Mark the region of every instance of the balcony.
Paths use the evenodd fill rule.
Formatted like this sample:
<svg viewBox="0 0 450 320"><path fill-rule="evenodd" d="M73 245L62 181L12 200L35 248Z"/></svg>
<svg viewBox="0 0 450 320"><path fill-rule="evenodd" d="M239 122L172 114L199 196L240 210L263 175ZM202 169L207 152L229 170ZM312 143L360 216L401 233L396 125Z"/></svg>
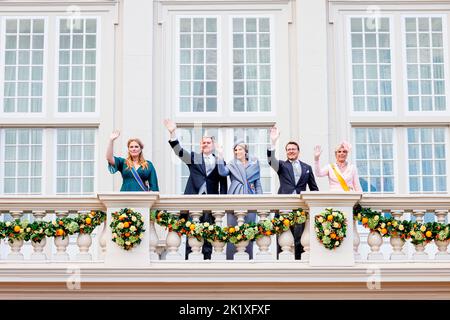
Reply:
<svg viewBox="0 0 450 320"><path fill-rule="evenodd" d="M389 299L450 299L450 255L448 251L449 240L415 244L392 238L382 238L379 232L369 230L353 219L352 208L357 203L383 215L390 215L399 220L410 220L418 223L432 221L448 224L449 196L425 196L363 195L356 193L307 192L301 195L251 196L220 195L198 196L160 195L156 193L107 193L89 197L0 197L0 209L5 221L21 220L46 221L76 216L99 210L107 212L107 220L94 230L90 237L79 238L77 234L67 237L68 241L60 241L59 237L48 237L45 242L36 243L0 240L0 299L39 298L105 298L118 299L124 296L137 299L322 299L326 298ZM216 224L226 225L227 214L234 214L241 227L247 212L256 212L259 221L270 219L276 214L284 214L301 207L312 218L329 207L343 212L347 220L347 234L339 248L328 250L317 240L313 219L307 219L301 241L305 251L300 260L295 260L293 251L294 239L289 229L277 235L265 236L254 241L254 255L251 261L245 253L246 242L238 243L234 260L225 260L224 243L214 243L212 260L203 260L200 241L191 238L192 253L186 261L184 254L186 237L162 227L150 219L150 210L163 210L178 216L182 212L189 213L194 222L198 221L203 212L208 212L215 217ZM132 208L143 215L145 231L141 243L127 252L113 242L110 224L113 213L123 208ZM277 243L282 250L277 255Z"/></svg>

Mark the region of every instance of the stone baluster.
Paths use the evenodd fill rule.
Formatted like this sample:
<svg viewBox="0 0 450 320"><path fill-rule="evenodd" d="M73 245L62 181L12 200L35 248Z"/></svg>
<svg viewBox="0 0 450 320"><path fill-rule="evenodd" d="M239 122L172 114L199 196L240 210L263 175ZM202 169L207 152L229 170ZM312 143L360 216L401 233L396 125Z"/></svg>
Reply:
<svg viewBox="0 0 450 320"><path fill-rule="evenodd" d="M106 219L103 223L103 226L101 231L99 235L97 236L99 237L98 244L100 248L99 253L99 258L100 260L105 258L105 256L107 248L107 221Z"/></svg>
<svg viewBox="0 0 450 320"><path fill-rule="evenodd" d="M167 252L165 258L167 260L184 260L184 258L179 252L179 248L181 244L181 237L177 232L173 231L169 231L167 235L166 240ZM170 211L170 213L178 217L181 213L177 212Z"/></svg>
<svg viewBox="0 0 450 320"><path fill-rule="evenodd" d="M54 241L56 248L57 252L54 256L54 260L59 261L66 261L70 260L69 254L67 252L67 248L69 244L69 236L67 235L65 236L56 236L54 237ZM59 218L63 218L68 216L69 212L66 210L61 210L56 212L56 217Z"/></svg>
<svg viewBox="0 0 450 320"><path fill-rule="evenodd" d="M188 260L203 260L202 247L204 241L203 239L199 240L196 238L191 236L188 238L188 242L191 247L192 251L188 256ZM190 211L190 215L192 218L193 223L197 224L200 223L200 218L202 215L202 211Z"/></svg>
<svg viewBox="0 0 450 320"><path fill-rule="evenodd" d="M304 251L301 255L301 262L308 262L310 257L310 222L309 211L305 209L304 210L307 216L307 218L304 224L304 227L300 242L303 247Z"/></svg>
<svg viewBox="0 0 450 320"><path fill-rule="evenodd" d="M259 251L255 256L255 260L274 260L274 256L269 252L269 248L271 244L271 239L270 235L266 235L262 237L261 237L256 240L256 243L259 249ZM261 210L256 214L258 214L260 223L269 219L270 211L271 210Z"/></svg>
<svg viewBox="0 0 450 320"><path fill-rule="evenodd" d="M398 236L391 236L390 239L390 243L392 247L393 251L390 256L391 261L392 260L405 260L407 259L407 255L402 251L405 243L405 240L401 238ZM395 219L400 223L403 219L404 210L392 210L391 213L394 219Z"/></svg>
<svg viewBox="0 0 450 320"><path fill-rule="evenodd" d="M383 240L381 234L377 231L372 230L369 234L367 240L369 247L370 245L370 250L371 250L368 255L368 260L383 260L384 258L383 254L379 251L383 243ZM382 214L382 210L373 210L376 211L379 215L381 219Z"/></svg>
<svg viewBox="0 0 450 320"><path fill-rule="evenodd" d="M361 254L359 253L360 237L358 229L358 221L355 219L353 219L353 251L355 260L361 260Z"/></svg>
<svg viewBox="0 0 450 320"><path fill-rule="evenodd" d="M442 241L440 240L435 240L435 243L438 248L438 252L436 253L435 258L437 260L450 260L450 255L447 250L449 244L449 240ZM448 214L448 210L444 209L435 209L435 214L437 218L437 222L442 223L440 224L445 224L446 218Z"/></svg>
<svg viewBox="0 0 450 320"><path fill-rule="evenodd" d="M289 229L280 234L278 238L278 243L281 247L281 251L279 255L279 260L284 260L282 261L291 260L295 260L294 247L295 243L294 242L294 237L291 230ZM283 213L286 214L291 211L288 210L280 210L280 217Z"/></svg>
<svg viewBox="0 0 450 320"><path fill-rule="evenodd" d="M92 256L89 252L90 247L92 244L92 238L91 234L83 233L80 232L77 237L77 245L79 249L79 253L76 256L76 260L88 261L92 261ZM81 210L77 213L80 215L85 215L90 213L90 211L88 210Z"/></svg>
<svg viewBox="0 0 450 320"><path fill-rule="evenodd" d="M224 251L224 248L226 244L226 242L225 242L217 240L211 243L214 249L212 255L211 259L213 260L220 261L226 260L226 255ZM223 227L223 219L225 215L225 211L218 210L220 211L213 211L212 214L215 220L215 224L219 226Z"/></svg>
<svg viewBox="0 0 450 320"><path fill-rule="evenodd" d="M9 247L10 245L11 250L7 257L8 260L24 260L24 256L21 252L21 250L23 246L24 241L22 240L12 239L8 239ZM12 210L11 209L10 214L15 222L16 219L20 219L23 215L23 212L19 210Z"/></svg>
<svg viewBox="0 0 450 320"><path fill-rule="evenodd" d="M155 221L150 220L149 223L149 243L150 259L151 261L160 260L159 255L157 252L157 248L159 240L158 234L157 234L155 226Z"/></svg>
<svg viewBox="0 0 450 320"><path fill-rule="evenodd" d="M414 252L412 256L413 260L425 260L429 258L427 253L425 251L426 242L423 243L414 245L416 251ZM419 223L423 223L426 210L413 210L412 215L416 217L416 221Z"/></svg>
<svg viewBox="0 0 450 320"><path fill-rule="evenodd" d="M249 240L245 240L247 241L241 241L237 243L236 244L236 251L237 251L234 255L234 260L249 260L249 255L245 250L248 244L249 244ZM243 225L245 221L245 216L247 215L247 211L239 210L234 212L235 217L236 215L237 221L237 227L239 227Z"/></svg>
<svg viewBox="0 0 450 320"><path fill-rule="evenodd" d="M33 247L33 251L30 256L31 260L36 260L40 261L47 260L47 255L43 252L47 242L46 240L46 236L44 236L42 240L38 242L31 240L31 243ZM32 213L36 222L39 222L44 221L43 220L46 215L46 211L44 210L34 210ZM41 231L44 232L44 230Z"/></svg>

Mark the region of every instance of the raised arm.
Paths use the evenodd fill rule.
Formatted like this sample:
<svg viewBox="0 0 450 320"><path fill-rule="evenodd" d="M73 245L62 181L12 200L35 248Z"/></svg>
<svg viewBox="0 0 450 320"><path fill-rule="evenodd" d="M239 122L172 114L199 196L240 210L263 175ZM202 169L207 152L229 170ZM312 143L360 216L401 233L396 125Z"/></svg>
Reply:
<svg viewBox="0 0 450 320"><path fill-rule="evenodd" d="M118 130L116 130L112 132L108 141L108 143L106 153L106 159L110 165L115 166L115 162L113 152L113 145L115 140L120 136L120 131Z"/></svg>
<svg viewBox="0 0 450 320"><path fill-rule="evenodd" d="M223 154L223 149L222 145L214 143L215 147L215 150L217 154L217 163L219 175L220 175L223 177L225 177L229 175L230 171L227 167L224 161Z"/></svg>
<svg viewBox="0 0 450 320"><path fill-rule="evenodd" d="M320 156L322 152L321 146L317 145L316 145L314 149L314 172L316 176L320 177L327 176L328 174L328 166L321 168L320 163Z"/></svg>
<svg viewBox="0 0 450 320"><path fill-rule="evenodd" d="M171 146L176 155L185 163L189 165L191 164L191 153L188 151L182 148L176 136L176 130L177 128L176 123L169 119L165 119L164 122L165 127L166 127L170 134L170 138L169 143Z"/></svg>
<svg viewBox="0 0 450 320"><path fill-rule="evenodd" d="M279 129L275 126L273 126L270 130L270 136L271 144L267 151L268 161L269 165L277 172L278 172L280 167L279 164L279 160L276 158L275 153L276 144L279 138L280 134Z"/></svg>

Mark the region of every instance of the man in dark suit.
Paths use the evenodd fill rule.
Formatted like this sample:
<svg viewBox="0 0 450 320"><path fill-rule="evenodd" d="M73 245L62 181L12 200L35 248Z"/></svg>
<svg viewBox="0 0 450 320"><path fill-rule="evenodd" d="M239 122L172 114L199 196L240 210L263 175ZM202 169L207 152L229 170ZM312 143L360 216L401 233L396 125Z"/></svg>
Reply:
<svg viewBox="0 0 450 320"><path fill-rule="evenodd" d="M300 194L302 191L306 191L306 187L308 186L310 191L318 191L318 189L313 172L312 167L298 159L300 153L299 144L293 141L288 142L285 148L287 159L286 161L278 160L275 155L275 147L280 135L278 128L274 126L270 131L270 135L271 145L267 152L269 165L276 171L279 177L280 185L278 192L278 194ZM303 252L303 248L300 242L301 235L303 232L304 224L299 225L295 225L293 230L295 245L295 258L298 260Z"/></svg>
<svg viewBox="0 0 450 320"><path fill-rule="evenodd" d="M201 153L197 153L192 151L188 151L182 148L176 136L176 124L167 118L164 123L170 134L170 138L169 143L177 156L188 166L190 174L185 189L184 194L227 194L227 178L219 175L216 157L212 152L214 148L214 144L213 137L203 137L200 143ZM202 250L205 259L211 259L212 249L212 244L205 240ZM209 213L203 215L200 219L201 222L206 222L213 223L213 219ZM186 252L186 258L191 250L191 249L187 243Z"/></svg>

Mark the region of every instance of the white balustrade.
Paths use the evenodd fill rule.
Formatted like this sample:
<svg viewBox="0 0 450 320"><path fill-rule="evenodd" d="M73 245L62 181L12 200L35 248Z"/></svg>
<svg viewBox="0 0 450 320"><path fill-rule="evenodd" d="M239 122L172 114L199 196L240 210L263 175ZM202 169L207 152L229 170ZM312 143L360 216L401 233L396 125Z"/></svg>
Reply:
<svg viewBox="0 0 450 320"><path fill-rule="evenodd" d="M422 243L414 245L415 249L415 251L412 256L413 260L426 260L429 258L428 253L425 252L425 246L428 244L425 242ZM417 209L413 209L412 215L416 217L416 221L419 223L423 223L426 210Z"/></svg>
<svg viewBox="0 0 450 320"><path fill-rule="evenodd" d="M30 259L40 261L47 260L47 256L44 252L44 249L47 243L45 236L44 237L40 242L31 241L33 248ZM43 220L46 215L46 211L44 210L33 210L32 214L34 215L35 221L43 221Z"/></svg>
<svg viewBox="0 0 450 320"><path fill-rule="evenodd" d="M274 260L274 256L269 252L269 250L271 243L271 237L266 235L261 237L256 240L256 243L259 249L259 251L255 256L255 260ZM257 214L259 217L259 222L261 223L266 220L269 219L270 211L271 210L259 210Z"/></svg>
<svg viewBox="0 0 450 320"><path fill-rule="evenodd" d="M225 245L226 247L226 242L220 241L221 240L217 240L212 242L213 250L211 260L216 261L221 261L226 260L226 255L224 251ZM221 210L214 210L212 213L216 225L223 227L223 220L225 215L225 211Z"/></svg>
<svg viewBox="0 0 450 320"><path fill-rule="evenodd" d="M402 251L405 243L405 240L401 238L398 236L391 236L390 239L390 243L392 247L393 251L390 256L391 261L392 260L405 260L407 259L407 255ZM391 210L391 213L392 217L400 222L402 221L404 212L403 210Z"/></svg>
<svg viewBox="0 0 450 320"><path fill-rule="evenodd" d="M295 254L294 252L295 248L294 237L290 228L280 234L278 238L278 244L279 244L281 248L281 252L279 254L279 260L286 261L295 260ZM280 210L280 217L282 214L286 214L290 212L290 210Z"/></svg>
<svg viewBox="0 0 450 320"><path fill-rule="evenodd" d="M378 231L374 230L371 230L368 236L367 242L370 247L370 251L368 255L368 260L382 260L385 258L380 250L380 249L383 243L383 240L381 235ZM383 211L381 210L373 210L376 211L380 216L381 218Z"/></svg>
<svg viewBox="0 0 450 320"><path fill-rule="evenodd" d="M7 240L11 250L7 258L9 260L24 260L24 256L22 252L21 252L24 242L23 240L15 239L9 239ZM10 214L12 217L14 221L19 220L23 215L23 211L19 210L10 210Z"/></svg>
<svg viewBox="0 0 450 320"><path fill-rule="evenodd" d="M309 212L305 210L307 215L307 218L304 224L304 229L301 238L300 242L303 247L304 251L301 255L301 261L304 262L309 262L310 254L310 230L309 226L310 222Z"/></svg>
<svg viewBox="0 0 450 320"><path fill-rule="evenodd" d="M245 252L247 245L248 247L249 241L247 240L245 241L241 241L237 243L236 244L236 251L237 251L234 255L234 260L249 260L249 253ZM245 217L247 214L247 212L242 210L238 210L234 212L234 214L237 219L237 227L239 227L243 225L245 221Z"/></svg>
<svg viewBox="0 0 450 320"><path fill-rule="evenodd" d="M203 260L202 246L203 246L204 241L203 239L199 240L195 237L190 236L189 238L188 236L188 242L191 248L192 252L190 252L188 256L188 260L194 260L196 261ZM200 211L190 211L190 216L192 217L192 221L195 223L200 223L200 218L204 212Z"/></svg>
<svg viewBox="0 0 450 320"><path fill-rule="evenodd" d="M359 233L358 228L358 221L355 219L353 219L353 248L354 256L355 260L361 260L361 255L359 252L359 246L361 242Z"/></svg>
<svg viewBox="0 0 450 320"><path fill-rule="evenodd" d="M181 242L181 237L177 232L173 231L169 231L167 235L166 240L167 252L165 258L167 260L175 260L177 261L184 260L184 257L179 253L179 249ZM168 212L172 214L175 216L179 216L179 212L170 211Z"/></svg>
<svg viewBox="0 0 450 320"><path fill-rule="evenodd" d="M450 255L448 252L448 246L450 241L448 239L444 241L440 240L435 240L435 243L438 249L438 251L435 256L436 261L437 260L450 260ZM440 224L445 224L447 216L448 216L448 210L446 209L435 209L435 214L437 218L437 222L442 223Z"/></svg>

